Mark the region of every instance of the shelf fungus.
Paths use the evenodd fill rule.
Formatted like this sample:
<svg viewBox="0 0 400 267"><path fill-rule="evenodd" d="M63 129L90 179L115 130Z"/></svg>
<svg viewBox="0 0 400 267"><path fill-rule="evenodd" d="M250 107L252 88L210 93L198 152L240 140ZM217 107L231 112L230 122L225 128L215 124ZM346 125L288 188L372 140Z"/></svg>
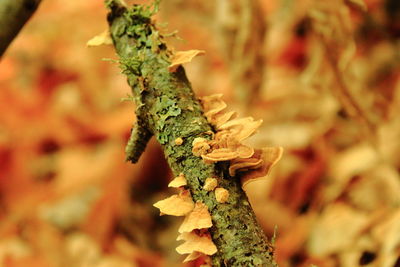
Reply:
<svg viewBox="0 0 400 267"><path fill-rule="evenodd" d="M209 151L210 147L209 143L208 145L208 140L204 138L198 137L199 138L195 138L192 143L192 153L196 156L200 156Z"/></svg>
<svg viewBox="0 0 400 267"><path fill-rule="evenodd" d="M215 195L217 202L222 203L226 203L228 201L229 195L229 191L224 188L218 187L220 188L216 188L214 192L215 192Z"/></svg>
<svg viewBox="0 0 400 267"><path fill-rule="evenodd" d="M174 141L175 145L177 145L178 146L183 144L183 139L180 137L176 138Z"/></svg>
<svg viewBox="0 0 400 267"><path fill-rule="evenodd" d="M210 228L212 225L211 217L207 207L204 203L198 201L195 205L194 209L186 216L183 222L178 231L179 233L190 232L196 229L201 229Z"/></svg>
<svg viewBox="0 0 400 267"><path fill-rule="evenodd" d="M177 240L184 240L185 242L176 248L177 252L181 254L190 254L185 258L184 262L188 262L196 259L200 257L209 257L207 256L216 253L217 249L210 236L208 228L212 227L212 219L207 207L201 200L194 203L188 190L183 189L183 186L187 185L186 179L183 173L181 173L170 182L168 186L181 189L180 193L158 202L153 205L160 209L160 215L185 216L185 218L178 230L180 234Z"/></svg>
<svg viewBox="0 0 400 267"><path fill-rule="evenodd" d="M204 55L205 53L205 51L201 50L188 50L186 51L179 51L174 53L171 60L171 64L168 66L168 70L171 72L175 72L180 65L191 62L193 58L197 56Z"/></svg>
<svg viewBox="0 0 400 267"><path fill-rule="evenodd" d="M187 182L185 177L183 173L181 173L171 181L168 185L168 187L179 188L187 185Z"/></svg>
<svg viewBox="0 0 400 267"><path fill-rule="evenodd" d="M182 190L179 194L179 195L176 194L166 199L156 202L153 206L159 209L160 211L160 215L184 216L192 211L194 207L194 204L192 199L188 190Z"/></svg>
<svg viewBox="0 0 400 267"><path fill-rule="evenodd" d="M283 147L265 147L257 150L255 154L255 158L259 157L263 162L260 167L256 168L250 168L238 169L239 171L246 170L246 171L241 177L241 182L243 188L250 183L265 178L263 177L267 176L273 166L279 161L282 156L283 152Z"/></svg>
<svg viewBox="0 0 400 267"><path fill-rule="evenodd" d="M203 188L204 190L208 191L212 191L217 187L218 183L216 178L206 178Z"/></svg>
<svg viewBox="0 0 400 267"><path fill-rule="evenodd" d="M184 263L189 262L195 260L204 255L206 255L202 253L197 251L194 251L188 255L183 261Z"/></svg>
<svg viewBox="0 0 400 267"><path fill-rule="evenodd" d="M86 42L87 47L92 47L104 45L111 45L112 43L112 41L109 30L107 28L106 30L90 39L87 43Z"/></svg>
<svg viewBox="0 0 400 267"><path fill-rule="evenodd" d="M189 254L194 252L198 252L202 253L206 255L212 255L216 253L217 252L217 248L213 242L209 233L207 232L199 232L191 231L193 232L184 233L180 234L177 239L178 241L182 240L186 241L183 244L179 245L176 249L177 252L181 254Z"/></svg>
<svg viewBox="0 0 400 267"><path fill-rule="evenodd" d="M210 123L215 127L216 131L212 140L203 140L196 145L196 155L200 155L206 163L211 163L230 160L229 175L233 177L240 172L243 186L256 179L266 176L273 165L277 163L282 156L283 150L281 147L268 147L260 149L255 149L241 143L246 139L252 136L262 124L262 120L255 120L252 117L236 118L236 112L223 112L227 105L222 99L222 94L214 94L214 95L202 97L200 100L204 109L205 115ZM206 148L208 149L199 149L198 147Z"/></svg>

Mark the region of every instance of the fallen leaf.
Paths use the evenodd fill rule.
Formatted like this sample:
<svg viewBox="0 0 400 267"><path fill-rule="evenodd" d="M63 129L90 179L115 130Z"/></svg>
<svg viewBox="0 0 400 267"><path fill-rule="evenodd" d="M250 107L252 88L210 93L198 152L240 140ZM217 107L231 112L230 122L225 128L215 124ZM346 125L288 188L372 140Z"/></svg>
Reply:
<svg viewBox="0 0 400 267"><path fill-rule="evenodd" d="M364 1L362 0L348 0L346 1L354 5L359 8L359 9L363 11L367 11L367 7Z"/></svg>
<svg viewBox="0 0 400 267"><path fill-rule="evenodd" d="M307 242L307 245L309 253L314 256L321 257L341 251L352 245L357 237L368 223L368 218L367 214L358 211L344 204L332 204L325 209L320 217L313 226Z"/></svg>

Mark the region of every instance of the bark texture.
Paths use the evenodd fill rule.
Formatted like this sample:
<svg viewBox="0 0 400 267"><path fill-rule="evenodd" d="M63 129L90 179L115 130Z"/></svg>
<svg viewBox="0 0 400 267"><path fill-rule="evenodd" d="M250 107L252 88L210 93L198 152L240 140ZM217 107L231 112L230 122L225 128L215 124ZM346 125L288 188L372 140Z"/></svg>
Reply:
<svg viewBox="0 0 400 267"><path fill-rule="evenodd" d="M230 177L227 170L229 163L207 164L203 162L202 158L192 155L192 142L196 137L211 138L209 131L213 131L212 127L204 116L199 102L196 98L183 68L179 67L176 72L171 73L167 70L170 63L170 54L162 37L151 20L154 10L138 5L128 8L122 6L118 0L107 0L106 4L110 10L108 17L111 35L116 50L119 56L122 70L127 77L130 86L137 106L136 110L137 122L127 149L128 153L127 158L133 161L137 161L150 136L154 135L162 147L166 158L175 175L184 173L192 196L195 201L201 201L207 205L212 217L213 226L210 230L212 238L218 249L217 253L212 256L213 266L276 266L273 257L273 248L266 238L261 228L258 224L254 213L238 179L234 177ZM202 189L207 177L215 177L218 181L218 185L228 190L230 195L227 203L221 204L216 201L214 193ZM183 145L175 145L176 138L183 138Z"/></svg>
<svg viewBox="0 0 400 267"><path fill-rule="evenodd" d="M2 56L9 45L32 15L36 10L41 1L42 0L1 0L0 3L0 57Z"/></svg>

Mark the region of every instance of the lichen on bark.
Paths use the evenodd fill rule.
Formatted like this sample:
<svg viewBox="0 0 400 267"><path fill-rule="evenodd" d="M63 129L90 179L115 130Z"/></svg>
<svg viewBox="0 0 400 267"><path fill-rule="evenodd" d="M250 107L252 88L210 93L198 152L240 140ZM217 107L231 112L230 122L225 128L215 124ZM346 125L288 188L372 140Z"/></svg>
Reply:
<svg viewBox="0 0 400 267"><path fill-rule="evenodd" d="M146 133L143 139L137 133L128 151L134 154L134 162L138 157L152 134L162 146L166 158L175 176L183 172L194 201L201 201L207 206L212 218L213 226L209 229L213 240L219 251L211 257L214 266L276 266L273 257L273 247L268 241L257 221L254 213L237 177L230 177L228 171L229 163L225 162L213 164L206 164L201 158L192 154L192 143L194 139L200 137L210 139L210 131L214 130L203 114L202 107L196 98L182 66L175 72L168 72L171 54L151 18L155 10L149 7L137 5L127 8L122 5L116 0L107 0L106 4L110 11L108 15L111 36L116 50L120 58L122 71L126 75L136 103L137 129ZM205 180L210 177L216 178L219 186L229 190L229 198L227 202L222 204L217 202L213 191L203 190ZM184 142L180 145L176 145L175 140L180 137Z"/></svg>

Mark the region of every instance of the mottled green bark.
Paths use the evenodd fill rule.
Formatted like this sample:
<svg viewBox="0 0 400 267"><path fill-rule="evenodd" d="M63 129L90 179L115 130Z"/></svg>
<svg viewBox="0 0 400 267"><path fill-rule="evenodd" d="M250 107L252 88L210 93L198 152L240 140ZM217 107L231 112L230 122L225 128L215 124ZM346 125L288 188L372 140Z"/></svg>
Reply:
<svg viewBox="0 0 400 267"><path fill-rule="evenodd" d="M150 19L153 11L142 6L134 6L127 9L118 4L118 1L109 0L105 2L110 9L108 17L111 35L117 52L119 56L123 73L127 75L137 107L136 113L140 127L153 134L162 146L166 158L175 175L184 173L194 201L203 201L208 207L212 217L213 226L210 230L212 238L218 249L218 253L212 256L214 266L276 266L273 257L273 250L256 220L254 213L246 196L241 187L239 180L229 176L227 171L228 163L210 164L205 164L201 158L192 154L192 142L196 137L211 138L207 132L214 130L203 115L201 106L194 94L190 84L186 77L183 67L179 67L177 71L173 73L168 72L169 58L170 54L161 36ZM229 191L230 195L227 203L221 204L216 201L214 193L201 189L207 177L216 177L219 185ZM180 136L184 141L182 145L176 145L174 141ZM148 140L136 141L140 145L139 150Z"/></svg>
<svg viewBox="0 0 400 267"><path fill-rule="evenodd" d="M19 32L23 26L30 18L37 8L41 0L1 0L0 3L0 57L1 57L9 45Z"/></svg>

